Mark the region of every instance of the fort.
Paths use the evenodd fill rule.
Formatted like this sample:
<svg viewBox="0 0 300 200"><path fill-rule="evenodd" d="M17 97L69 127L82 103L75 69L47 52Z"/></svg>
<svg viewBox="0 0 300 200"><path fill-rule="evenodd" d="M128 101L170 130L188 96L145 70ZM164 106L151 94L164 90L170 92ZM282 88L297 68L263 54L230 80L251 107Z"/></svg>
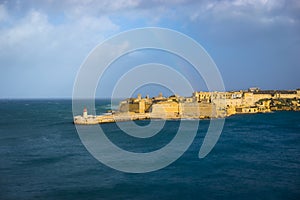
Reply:
<svg viewBox="0 0 300 200"><path fill-rule="evenodd" d="M143 98L140 94L135 98L129 98L120 102L118 110L102 115L88 115L86 107L84 109L82 115L74 117L74 124L96 124L122 121L152 119L194 119L217 118L221 118L236 114L262 113L283 110L300 111L300 89L294 90L261 90L258 88L250 88L247 90L220 92L202 92L204 91L195 92L189 97L183 97L176 95L165 97L160 93L158 96L150 98L148 95Z"/></svg>

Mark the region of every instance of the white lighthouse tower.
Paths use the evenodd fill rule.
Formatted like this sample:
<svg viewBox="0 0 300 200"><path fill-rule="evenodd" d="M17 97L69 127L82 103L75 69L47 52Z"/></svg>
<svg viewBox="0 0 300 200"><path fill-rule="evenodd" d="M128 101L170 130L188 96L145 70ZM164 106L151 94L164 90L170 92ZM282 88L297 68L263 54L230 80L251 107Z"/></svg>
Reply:
<svg viewBox="0 0 300 200"><path fill-rule="evenodd" d="M83 112L83 118L87 118L88 116L87 109L88 108L84 107Z"/></svg>

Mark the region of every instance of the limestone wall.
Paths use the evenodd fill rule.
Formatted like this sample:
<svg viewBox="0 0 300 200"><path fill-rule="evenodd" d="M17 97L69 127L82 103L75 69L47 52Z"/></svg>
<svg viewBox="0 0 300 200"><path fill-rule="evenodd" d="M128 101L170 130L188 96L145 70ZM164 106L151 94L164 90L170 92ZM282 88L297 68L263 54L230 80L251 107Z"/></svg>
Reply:
<svg viewBox="0 0 300 200"><path fill-rule="evenodd" d="M239 114L246 113L257 113L258 112L258 108L256 107L237 107L236 109L236 113L241 113Z"/></svg>
<svg viewBox="0 0 300 200"><path fill-rule="evenodd" d="M285 99L286 97L286 99L291 98L292 99L293 98L297 98L298 97L297 93L293 94L279 94L278 93L277 98L281 98Z"/></svg>
<svg viewBox="0 0 300 200"><path fill-rule="evenodd" d="M272 95L270 94L253 94L253 97L254 103L260 100L261 99L268 99L272 98Z"/></svg>
<svg viewBox="0 0 300 200"><path fill-rule="evenodd" d="M243 104L243 99L239 98L240 99L237 98L235 99L226 99L226 105L227 107L232 106L239 106Z"/></svg>
<svg viewBox="0 0 300 200"><path fill-rule="evenodd" d="M215 104L209 103L200 103L194 102L196 103L180 103L179 107L180 109L180 114L182 117L191 118L202 118L215 117L217 116Z"/></svg>
<svg viewBox="0 0 300 200"><path fill-rule="evenodd" d="M155 118L168 118L177 117L179 112L179 104L176 102L160 102L152 105L151 110L151 116Z"/></svg>
<svg viewBox="0 0 300 200"><path fill-rule="evenodd" d="M139 111L139 103L124 103L120 105L119 110L121 112L133 112L138 113Z"/></svg>

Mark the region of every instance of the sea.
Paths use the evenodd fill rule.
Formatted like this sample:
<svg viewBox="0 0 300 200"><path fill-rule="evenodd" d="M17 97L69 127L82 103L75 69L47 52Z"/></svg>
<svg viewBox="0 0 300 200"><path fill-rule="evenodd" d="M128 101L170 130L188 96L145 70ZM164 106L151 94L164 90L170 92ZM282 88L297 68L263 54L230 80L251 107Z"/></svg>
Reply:
<svg viewBox="0 0 300 200"><path fill-rule="evenodd" d="M199 159L198 154L209 124L210 120L200 120L196 137L183 155L170 165L156 171L145 173L127 173L113 169L100 162L89 153L81 141L73 123L72 106L72 100L43 99L39 100L9 100L0 100L0 200L19 199L133 199L139 200L148 199L270 199L300 199L300 112L283 111L261 114L234 115L225 119L225 123L221 136L213 149L206 157ZM166 121L161 132L151 138L142 138L134 140L124 132L114 123L100 125L105 131L106 136L112 139L116 145L129 151L150 152L160 148L169 143L175 136L181 120ZM110 107L110 100L96 100L96 109L99 114ZM147 126L150 122L146 120L135 122L140 126Z"/></svg>

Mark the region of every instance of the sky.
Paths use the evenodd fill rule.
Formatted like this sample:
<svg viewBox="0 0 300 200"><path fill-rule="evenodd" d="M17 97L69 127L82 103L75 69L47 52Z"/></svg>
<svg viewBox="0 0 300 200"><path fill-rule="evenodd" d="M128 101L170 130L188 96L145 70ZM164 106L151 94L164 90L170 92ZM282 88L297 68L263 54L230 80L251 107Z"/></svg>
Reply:
<svg viewBox="0 0 300 200"><path fill-rule="evenodd" d="M113 0L85 0L65 0L60 1L48 0L41 1L37 0L0 1L0 98L71 98L75 79L82 63L92 50L103 41L121 32L136 28L151 27L161 27L175 30L187 35L203 46L216 64L222 76L226 90L238 90L256 86L262 89L293 89L300 88L300 1L296 0L178 0ZM106 97L110 91L104 91L102 97ZM199 82L199 91L204 87Z"/></svg>

